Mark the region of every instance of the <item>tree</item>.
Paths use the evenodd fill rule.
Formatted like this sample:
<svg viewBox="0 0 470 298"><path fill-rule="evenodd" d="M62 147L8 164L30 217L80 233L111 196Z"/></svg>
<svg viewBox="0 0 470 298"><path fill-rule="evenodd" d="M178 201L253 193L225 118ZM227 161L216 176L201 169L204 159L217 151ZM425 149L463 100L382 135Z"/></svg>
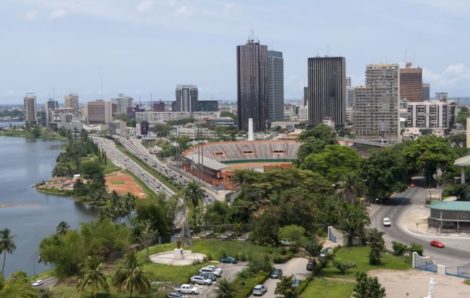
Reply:
<svg viewBox="0 0 470 298"><path fill-rule="evenodd" d="M279 294L283 296L281 297L288 298L294 298L298 297L297 289L292 286L293 275L288 277L284 276L285 277L282 277L280 282L277 285L275 290L275 294Z"/></svg>
<svg viewBox="0 0 470 298"><path fill-rule="evenodd" d="M78 280L77 287L82 293L86 288L91 288L91 296L94 298L100 289L104 289L108 294L109 290L109 285L106 276L102 270L102 263L99 262L97 258L88 256L86 261L84 265L80 271L80 275Z"/></svg>
<svg viewBox="0 0 470 298"><path fill-rule="evenodd" d="M353 174L347 174L343 179L336 184L336 194L342 198L347 202L351 203L355 203L359 194L362 190L363 186L361 179L357 175Z"/></svg>
<svg viewBox="0 0 470 298"><path fill-rule="evenodd" d="M18 272L12 273L9 279L5 281L5 282L2 288L0 284L0 297L11 298L36 298L38 297L36 289L32 287L31 282L28 278L26 273L20 271Z"/></svg>
<svg viewBox="0 0 470 298"><path fill-rule="evenodd" d="M152 131L156 133L158 137L167 137L169 134L172 128L170 125L162 123L158 123L153 126Z"/></svg>
<svg viewBox="0 0 470 298"><path fill-rule="evenodd" d="M339 270L342 275L346 275L348 270L357 266L356 265L354 262L346 262L334 261L334 266Z"/></svg>
<svg viewBox="0 0 470 298"><path fill-rule="evenodd" d="M421 256L423 255L423 246L419 244L415 243L411 243L407 250L410 254L410 255L414 252Z"/></svg>
<svg viewBox="0 0 470 298"><path fill-rule="evenodd" d="M157 232L154 228L151 221L147 220L143 222L142 227L140 234L140 239L142 243L146 249L146 258L150 257L149 256L149 248L152 243L152 242L157 234Z"/></svg>
<svg viewBox="0 0 470 298"><path fill-rule="evenodd" d="M340 228L346 232L348 236L348 246L351 246L354 237L363 235L364 227L370 222L368 214L365 208L362 204L358 203L351 204L347 203L343 205L341 217L339 218L339 222Z"/></svg>
<svg viewBox="0 0 470 298"><path fill-rule="evenodd" d="M219 201L215 201L215 202L211 204L206 207L206 211L204 215L204 219L206 224L211 225L219 225L228 224L230 219L231 214L231 210L229 205L227 203Z"/></svg>
<svg viewBox="0 0 470 298"><path fill-rule="evenodd" d="M183 199L186 207L185 216L187 216L187 210L191 210L192 214L192 222L194 226L197 226L198 220L197 221L198 216L198 212L200 212L200 206L203 205L204 193L199 183L193 180L194 181L189 182L183 191Z"/></svg>
<svg viewBox="0 0 470 298"><path fill-rule="evenodd" d="M299 138L301 141L306 139L310 137L313 137L324 141L329 144L336 144L336 134L334 130L330 127L322 123L315 125L312 129L307 129L303 131Z"/></svg>
<svg viewBox="0 0 470 298"><path fill-rule="evenodd" d="M11 233L10 229L6 228L2 230L0 230L0 253L3 252L3 257L2 274L4 274L5 267L6 263L6 257L7 253L11 254L15 251L16 247L15 243L13 239L14 237Z"/></svg>
<svg viewBox="0 0 470 298"><path fill-rule="evenodd" d="M217 297L220 298L232 298L236 296L236 289L232 283L227 279L223 278L219 280L217 284L218 286L216 290Z"/></svg>
<svg viewBox="0 0 470 298"><path fill-rule="evenodd" d="M406 162L401 152L396 148L385 148L383 149L373 151L370 157L363 162L360 172L362 177L365 181L366 187L366 195L370 200L381 199L388 199L393 192L399 192L406 189L407 169Z"/></svg>
<svg viewBox="0 0 470 298"><path fill-rule="evenodd" d="M309 155L313 153L319 153L324 149L326 145L332 145L336 144L336 134L333 129L323 124L318 124L312 129L307 129L300 135L299 139L303 143L299 149L298 154L298 164L300 165L304 163L305 158Z"/></svg>
<svg viewBox="0 0 470 298"><path fill-rule="evenodd" d="M369 231L368 236L367 238L370 249L369 258L369 264L372 265L377 265L381 264L381 254L384 250L385 248L385 244L383 238L383 233L375 229L373 229Z"/></svg>
<svg viewBox="0 0 470 298"><path fill-rule="evenodd" d="M385 297L385 290L378 281L377 277L368 277L366 273L362 272L358 272L356 275L356 285L354 289L353 297L358 298L381 298Z"/></svg>
<svg viewBox="0 0 470 298"><path fill-rule="evenodd" d="M304 238L305 230L303 227L295 225L289 225L280 228L278 234L278 239L282 241L282 240L286 240L287 241L292 245L295 250L305 242L305 236Z"/></svg>
<svg viewBox="0 0 470 298"><path fill-rule="evenodd" d="M147 293L150 291L151 285L150 279L140 266L134 253L129 253L126 257L125 262L116 272L113 278L113 283L121 292L125 291L129 291L129 296L132 297L134 292L136 291L140 293Z"/></svg>
<svg viewBox="0 0 470 298"><path fill-rule="evenodd" d="M65 235L70 229L70 227L68 223L64 221L61 221L56 228L56 234L61 235Z"/></svg>

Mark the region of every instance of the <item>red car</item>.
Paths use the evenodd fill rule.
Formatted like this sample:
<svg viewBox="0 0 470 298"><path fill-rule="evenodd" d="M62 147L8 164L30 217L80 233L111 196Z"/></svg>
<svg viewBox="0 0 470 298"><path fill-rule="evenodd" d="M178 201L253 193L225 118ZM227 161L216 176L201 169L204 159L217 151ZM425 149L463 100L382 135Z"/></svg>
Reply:
<svg viewBox="0 0 470 298"><path fill-rule="evenodd" d="M432 240L430 243L430 245L438 248L443 248L446 246L443 243L437 240Z"/></svg>

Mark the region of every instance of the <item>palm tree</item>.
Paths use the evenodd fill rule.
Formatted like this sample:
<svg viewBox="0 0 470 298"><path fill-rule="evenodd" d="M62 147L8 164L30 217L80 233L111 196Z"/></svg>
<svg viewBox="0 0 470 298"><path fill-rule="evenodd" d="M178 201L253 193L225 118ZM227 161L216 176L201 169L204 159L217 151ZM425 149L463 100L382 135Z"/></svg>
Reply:
<svg viewBox="0 0 470 298"><path fill-rule="evenodd" d="M101 287L103 289L108 293L109 291L109 285L107 281L106 277L102 269L102 264L96 258L88 256L85 264L80 273L80 276L78 280L77 287L82 293L86 288L91 287L91 296L95 297Z"/></svg>
<svg viewBox="0 0 470 298"><path fill-rule="evenodd" d="M151 243L151 241L155 239L157 232L154 228L152 222L149 220L145 220L142 225L142 229L139 237L142 243L145 245L146 249L146 258L148 258L149 254L149 247Z"/></svg>
<svg viewBox="0 0 470 298"><path fill-rule="evenodd" d="M352 246L352 241L355 236L359 236L363 234L364 228L370 221L368 214L365 208L362 204L355 202L357 203L351 204L344 204L343 207L342 215L339 219L339 224L340 228L348 234L348 246Z"/></svg>
<svg viewBox="0 0 470 298"><path fill-rule="evenodd" d="M204 194L204 193L200 185L200 184L193 180L193 181L189 182L183 192L183 198L185 205L186 209L185 216L187 216L187 210L192 208L193 224L193 225L197 226L197 219L198 213L196 213L200 210L199 206L203 204Z"/></svg>
<svg viewBox="0 0 470 298"><path fill-rule="evenodd" d="M4 230L0 230L0 254L2 251L4 255L3 258L2 274L4 274L5 267L6 261L6 254L9 253L9 254L13 253L16 248L16 247L15 243L13 239L14 237L11 233L10 229L6 228Z"/></svg>
<svg viewBox="0 0 470 298"><path fill-rule="evenodd" d="M349 174L344 177L343 181L338 182L336 185L337 187L336 191L336 195L340 196L341 197L347 202L351 203L355 203L359 193L361 191L362 187L360 180L357 176L352 174Z"/></svg>
<svg viewBox="0 0 470 298"><path fill-rule="evenodd" d="M119 291L128 291L131 298L135 290L140 293L148 293L151 287L151 283L149 278L139 265L134 253L129 253L126 257L124 265L119 268L116 272L113 278L113 284L117 287Z"/></svg>
<svg viewBox="0 0 470 298"><path fill-rule="evenodd" d="M70 227L68 223L64 221L61 221L56 228L56 234L61 235L65 235L70 229Z"/></svg>
<svg viewBox="0 0 470 298"><path fill-rule="evenodd" d="M223 278L217 282L218 287L216 290L217 296L219 298L231 298L235 297L236 291L232 283L230 283L228 279L224 278Z"/></svg>

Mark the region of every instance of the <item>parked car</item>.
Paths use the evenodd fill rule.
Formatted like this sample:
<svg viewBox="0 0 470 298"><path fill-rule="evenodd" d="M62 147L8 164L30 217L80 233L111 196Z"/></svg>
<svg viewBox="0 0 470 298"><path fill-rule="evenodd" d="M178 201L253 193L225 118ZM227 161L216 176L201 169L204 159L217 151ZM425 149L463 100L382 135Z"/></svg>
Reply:
<svg viewBox="0 0 470 298"><path fill-rule="evenodd" d="M198 275L200 275L207 279L211 279L212 281L216 281L217 277L217 276L212 273L201 273Z"/></svg>
<svg viewBox="0 0 470 298"><path fill-rule="evenodd" d="M263 296L267 291L267 287L264 285L259 284L254 287L252 292L253 296Z"/></svg>
<svg viewBox="0 0 470 298"><path fill-rule="evenodd" d="M306 270L309 271L313 271L314 268L316 264L317 263L313 260L309 260L306 266Z"/></svg>
<svg viewBox="0 0 470 298"><path fill-rule="evenodd" d="M275 279L281 279L283 275L283 273L281 269L274 269L271 273L270 278Z"/></svg>
<svg viewBox="0 0 470 298"><path fill-rule="evenodd" d="M43 285L44 285L44 281L40 279L36 280L32 283L33 288L34 287L39 287Z"/></svg>
<svg viewBox="0 0 470 298"><path fill-rule="evenodd" d="M197 295L199 294L199 290L197 287L190 284L182 284L181 286L175 289L177 291L183 294L190 294Z"/></svg>
<svg viewBox="0 0 470 298"><path fill-rule="evenodd" d="M172 292L171 292L167 294L167 298L182 298L186 297L181 293L176 291Z"/></svg>
<svg viewBox="0 0 470 298"><path fill-rule="evenodd" d="M391 222L390 218L386 217L384 218L383 219L383 224L385 227L389 227L391 226Z"/></svg>
<svg viewBox="0 0 470 298"><path fill-rule="evenodd" d="M217 276L217 277L221 277L223 272L224 271L220 268L216 266L212 265L204 267L199 270L199 273L211 273Z"/></svg>
<svg viewBox="0 0 470 298"><path fill-rule="evenodd" d="M236 264L238 262L236 258L231 256L225 256L227 257L223 257L219 260L220 262L221 263L225 263Z"/></svg>
<svg viewBox="0 0 470 298"><path fill-rule="evenodd" d="M438 248L443 248L446 246L440 241L436 240L432 240L430 243L430 245Z"/></svg>
<svg viewBox="0 0 470 298"><path fill-rule="evenodd" d="M200 275L195 275L190 278L190 280L193 284L206 285L211 285L213 283L212 279L206 278Z"/></svg>
<svg viewBox="0 0 470 298"><path fill-rule="evenodd" d="M334 250L330 247L326 248L325 248L321 250L319 255L322 259L323 258L332 253L333 251Z"/></svg>

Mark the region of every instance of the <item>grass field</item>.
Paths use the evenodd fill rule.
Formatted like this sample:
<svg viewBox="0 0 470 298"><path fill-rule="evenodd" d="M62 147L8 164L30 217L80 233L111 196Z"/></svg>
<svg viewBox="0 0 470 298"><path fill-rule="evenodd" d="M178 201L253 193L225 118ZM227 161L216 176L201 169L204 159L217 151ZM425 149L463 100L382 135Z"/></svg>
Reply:
<svg viewBox="0 0 470 298"><path fill-rule="evenodd" d="M328 280L321 278L313 280L302 294L301 297L308 298L312 297L333 298L344 298L351 297L355 284L354 282Z"/></svg>

